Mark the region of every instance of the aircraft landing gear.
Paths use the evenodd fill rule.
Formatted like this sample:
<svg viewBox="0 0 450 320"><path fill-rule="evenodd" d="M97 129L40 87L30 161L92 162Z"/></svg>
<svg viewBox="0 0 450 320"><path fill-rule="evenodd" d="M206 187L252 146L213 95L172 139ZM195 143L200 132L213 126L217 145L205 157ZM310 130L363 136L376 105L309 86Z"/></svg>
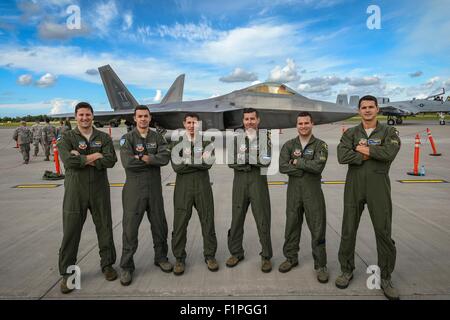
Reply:
<svg viewBox="0 0 450 320"><path fill-rule="evenodd" d="M103 128L105 126L100 122L94 122L95 127L99 128Z"/></svg>
<svg viewBox="0 0 450 320"><path fill-rule="evenodd" d="M395 122L397 125L401 125L403 123L403 119L401 117L397 117L395 120Z"/></svg>
<svg viewBox="0 0 450 320"><path fill-rule="evenodd" d="M443 112L439 113L439 119L440 117L439 123L440 125L444 125L446 124L445 117L445 113L441 113Z"/></svg>
<svg viewBox="0 0 450 320"><path fill-rule="evenodd" d="M394 125L395 123L395 121L392 116L388 116L387 123L389 125Z"/></svg>

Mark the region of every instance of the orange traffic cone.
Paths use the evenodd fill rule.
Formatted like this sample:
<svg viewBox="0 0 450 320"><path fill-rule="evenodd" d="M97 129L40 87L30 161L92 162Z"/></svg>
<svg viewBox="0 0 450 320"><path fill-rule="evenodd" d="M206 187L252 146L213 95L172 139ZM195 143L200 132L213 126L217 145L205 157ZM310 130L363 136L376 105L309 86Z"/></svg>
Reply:
<svg viewBox="0 0 450 320"><path fill-rule="evenodd" d="M52 141L53 149L53 153L55 165L56 174L59 175L61 175L61 172L59 159L59 155L56 143L56 139L54 137Z"/></svg>
<svg viewBox="0 0 450 320"><path fill-rule="evenodd" d="M432 156L441 156L441 153L437 153L437 151L434 140L432 136L431 132L429 128L427 128L427 133L432 149L433 153L429 154Z"/></svg>
<svg viewBox="0 0 450 320"><path fill-rule="evenodd" d="M409 172L406 174L410 175L419 176L419 170L418 170L420 151L420 143L421 145L419 134L416 134L415 141L414 161L414 163L413 172Z"/></svg>

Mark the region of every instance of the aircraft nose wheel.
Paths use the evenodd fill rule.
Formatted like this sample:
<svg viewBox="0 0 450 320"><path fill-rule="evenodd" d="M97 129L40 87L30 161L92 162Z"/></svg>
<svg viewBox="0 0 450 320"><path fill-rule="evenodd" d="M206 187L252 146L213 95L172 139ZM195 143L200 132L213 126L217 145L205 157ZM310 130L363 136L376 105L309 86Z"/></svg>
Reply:
<svg viewBox="0 0 450 320"><path fill-rule="evenodd" d="M440 125L445 125L446 124L445 120L440 120L439 124L440 122Z"/></svg>
<svg viewBox="0 0 450 320"><path fill-rule="evenodd" d="M388 125L394 125L395 123L396 122L392 119L388 119L387 122Z"/></svg>
<svg viewBox="0 0 450 320"><path fill-rule="evenodd" d="M401 125L403 121L401 118L399 118L395 120L395 122L397 125Z"/></svg>

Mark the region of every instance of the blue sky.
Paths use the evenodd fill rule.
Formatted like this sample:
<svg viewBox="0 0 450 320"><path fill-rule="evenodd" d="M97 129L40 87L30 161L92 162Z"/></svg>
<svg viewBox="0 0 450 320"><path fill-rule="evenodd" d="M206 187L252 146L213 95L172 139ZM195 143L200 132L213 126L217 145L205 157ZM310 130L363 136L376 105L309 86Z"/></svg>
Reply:
<svg viewBox="0 0 450 320"><path fill-rule="evenodd" d="M422 97L437 92L443 87L450 91L450 18L450 0L419 1L415 0L384 1L342 0L242 0L238 1L190 0L145 1L93 0L22 0L0 2L0 116L70 112L78 101L89 101L97 111L111 109L96 68L109 63L140 103L153 103L159 101L176 77L182 73L186 74L184 98L188 100L207 98L245 87L257 81L275 81L284 83L305 96L334 102L337 94L371 94L388 97L394 100ZM76 5L80 10L81 29L71 29L66 26L71 13L65 12L70 5ZM366 13L370 5L377 5L381 13L381 29L369 29L366 24L374 12Z"/></svg>

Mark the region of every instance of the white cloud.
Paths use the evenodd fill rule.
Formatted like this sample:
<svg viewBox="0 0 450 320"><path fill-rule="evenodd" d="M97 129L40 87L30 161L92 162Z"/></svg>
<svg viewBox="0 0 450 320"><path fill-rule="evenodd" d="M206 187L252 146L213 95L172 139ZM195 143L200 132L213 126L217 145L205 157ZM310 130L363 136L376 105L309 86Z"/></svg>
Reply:
<svg viewBox="0 0 450 320"><path fill-rule="evenodd" d="M76 100L68 99L55 98L50 101L51 110L50 110L49 114L53 114L70 113L74 111L75 105L80 101Z"/></svg>
<svg viewBox="0 0 450 320"><path fill-rule="evenodd" d="M100 74L99 73L98 69L94 68L89 68L91 69L87 69L85 73L92 76L96 75Z"/></svg>
<svg viewBox="0 0 450 320"><path fill-rule="evenodd" d="M56 82L56 76L50 73L46 73L38 80L37 80L35 84L39 87L44 87L42 88L53 86Z"/></svg>
<svg viewBox="0 0 450 320"><path fill-rule="evenodd" d="M190 41L203 41L208 40L215 39L222 33L211 28L207 21L203 21L198 24L189 23L187 24L182 24L176 23L173 26L161 25L156 28L155 33L161 37L171 37L175 39L184 39ZM147 28L147 34L152 34Z"/></svg>
<svg viewBox="0 0 450 320"><path fill-rule="evenodd" d="M424 74L423 73L422 71L415 71L417 72L411 73L408 75L412 78L419 77Z"/></svg>
<svg viewBox="0 0 450 320"><path fill-rule="evenodd" d="M324 84L313 85L305 83L306 84L300 84L298 87L299 92L302 93L321 93L326 92L331 90L331 86Z"/></svg>
<svg viewBox="0 0 450 320"><path fill-rule="evenodd" d="M106 2L101 2L96 5L95 10L95 15L91 17L92 24L100 33L100 35L105 35L109 34L111 30L110 25L112 21L116 18L118 14L118 10L116 4L114 0L110 0Z"/></svg>
<svg viewBox="0 0 450 320"><path fill-rule="evenodd" d="M80 29L70 29L64 24L58 24L51 22L45 21L40 23L38 27L38 31L39 37L43 39L47 39L66 40L74 37L81 36L85 35L89 33L88 29L86 28L86 24L82 24Z"/></svg>
<svg viewBox="0 0 450 320"><path fill-rule="evenodd" d="M364 86L368 86L375 85L380 83L380 78L375 76L371 76L373 77L352 78L348 83L351 85L357 87Z"/></svg>
<svg viewBox="0 0 450 320"><path fill-rule="evenodd" d="M300 78L297 71L298 67L293 59L288 58L286 61L286 66L285 66L281 68L281 67L277 65L274 69L272 69L268 78L268 81L271 81L285 83L299 80Z"/></svg>
<svg viewBox="0 0 450 320"><path fill-rule="evenodd" d="M173 65L162 60L146 57L139 57L129 56L125 58L107 53L98 52L94 53L83 52L80 48L71 46L36 46L27 48L12 46L2 46L0 49L0 65L4 65L8 62L10 67L27 70L36 73L48 72L54 75L71 77L77 79L95 83L101 83L100 77L94 77L85 71L93 69L106 64L110 64L121 79L127 85L136 85L149 88L156 85L166 87L170 86L176 76L183 73Z"/></svg>
<svg viewBox="0 0 450 320"><path fill-rule="evenodd" d="M154 102L159 102L161 100L162 96L161 90L157 89L156 92L155 97L153 99Z"/></svg>
<svg viewBox="0 0 450 320"><path fill-rule="evenodd" d="M24 86L29 85L32 83L32 75L28 74L25 74L18 77L17 83Z"/></svg>
<svg viewBox="0 0 450 320"><path fill-rule="evenodd" d="M258 77L255 73L245 71L244 69L240 68L235 68L232 73L226 76L220 78L219 80L223 82L241 82L256 81Z"/></svg>
<svg viewBox="0 0 450 320"><path fill-rule="evenodd" d="M209 63L221 65L238 65L244 62L252 62L255 64L262 60L278 58L284 58L298 51L298 45L302 39L296 25L292 24L269 23L236 28L219 34L217 39L203 42L200 46L196 45L186 48L178 53L188 61L196 61L204 63Z"/></svg>
<svg viewBox="0 0 450 320"><path fill-rule="evenodd" d="M132 27L133 23L133 16L131 12L128 12L123 15L123 24L122 28L124 31L128 30Z"/></svg>
<svg viewBox="0 0 450 320"><path fill-rule="evenodd" d="M432 88L433 87L437 84L440 79L440 77L436 76L431 78L424 84L423 83L424 87L428 88Z"/></svg>

